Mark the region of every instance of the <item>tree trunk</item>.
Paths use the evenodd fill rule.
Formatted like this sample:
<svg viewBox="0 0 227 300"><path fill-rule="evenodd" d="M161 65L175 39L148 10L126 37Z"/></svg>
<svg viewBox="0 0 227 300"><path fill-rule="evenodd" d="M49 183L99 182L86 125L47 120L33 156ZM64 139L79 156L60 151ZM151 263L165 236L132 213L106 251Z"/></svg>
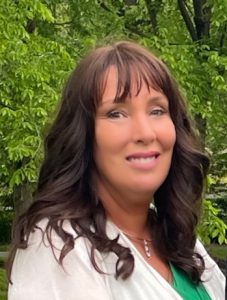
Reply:
<svg viewBox="0 0 227 300"><path fill-rule="evenodd" d="M200 42L201 44L203 40L207 40L209 38L210 32L211 9L208 5L207 0L193 0L194 16L193 21L186 5L186 1L182 0L178 0L178 4L180 12L192 39L192 41L197 43ZM201 138L201 146L205 149L206 129L206 119L199 113L195 114L195 119Z"/></svg>
<svg viewBox="0 0 227 300"><path fill-rule="evenodd" d="M158 30L157 15L161 5L162 4L162 0L145 0L146 5L148 12L151 24L153 33L156 35L158 35Z"/></svg>
<svg viewBox="0 0 227 300"><path fill-rule="evenodd" d="M27 183L25 183L21 185L15 188L14 187L13 200L16 217L17 216L21 214L29 207L33 200L31 184Z"/></svg>

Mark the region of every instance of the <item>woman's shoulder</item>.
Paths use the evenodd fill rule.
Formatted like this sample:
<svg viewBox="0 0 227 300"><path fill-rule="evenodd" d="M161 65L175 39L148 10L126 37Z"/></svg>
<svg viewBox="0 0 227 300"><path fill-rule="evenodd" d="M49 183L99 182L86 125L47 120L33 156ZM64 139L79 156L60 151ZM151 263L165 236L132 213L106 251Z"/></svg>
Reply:
<svg viewBox="0 0 227 300"><path fill-rule="evenodd" d="M73 274L77 270L91 270L92 268L90 258L91 246L89 240L84 237L78 236L76 232L72 227L69 221L65 220L62 227L64 231L72 235L74 243L69 249L65 248L65 242L61 236L49 225L49 219L43 219L36 224L28 239L28 246L23 249L17 249L13 267L13 278L16 273L21 275L21 270L28 271L34 274L33 270L39 269L42 272L52 274L52 272L56 274L61 273L66 274ZM99 260L99 256L96 252L97 259Z"/></svg>
<svg viewBox="0 0 227 300"><path fill-rule="evenodd" d="M203 244L199 239L197 239L195 247L195 252L199 254L203 257L205 264L205 268L208 269L218 268L217 264L216 263L211 257Z"/></svg>
<svg viewBox="0 0 227 300"><path fill-rule="evenodd" d="M195 247L195 251L198 253L203 257L205 265L205 269L202 275L202 280L204 285L209 293L209 294L213 296L212 299L224 299L225 280L225 276L224 275L216 263L211 257L200 240L198 239L197 239Z"/></svg>
<svg viewBox="0 0 227 300"><path fill-rule="evenodd" d="M42 219L38 222L37 223L35 226L35 228L42 229L40 230L45 231L49 225L50 224L51 224L50 220L48 218L44 218ZM63 224L63 229L69 233L73 235L77 235L76 234L75 230L72 227L70 221L67 219L65 219L62 224ZM59 222L60 224L60 221ZM50 227L51 229L51 226Z"/></svg>
<svg viewBox="0 0 227 300"><path fill-rule="evenodd" d="M204 256L208 255L207 251L204 246L200 239L198 238L197 238L195 246L195 250L201 255L203 256L206 255Z"/></svg>
<svg viewBox="0 0 227 300"><path fill-rule="evenodd" d="M75 241L74 246L68 251L60 264L60 260L65 244L63 240L54 229L48 226L50 220L44 219L37 223L33 231L29 236L28 247L25 249L18 249L16 255L13 265L11 280L14 284L9 286L9 300L22 300L35 299L39 300L56 299L75 299L75 295L78 295L78 299L98 299L93 296L95 288L99 295L105 295L99 299L109 299L108 291L106 289L105 279L103 275L96 272L92 265L90 258L90 252L91 248L87 239L83 237L78 237L75 230L72 227L69 221L63 222L63 227L65 231L73 236ZM101 263L98 255L96 263Z"/></svg>
<svg viewBox="0 0 227 300"><path fill-rule="evenodd" d="M28 248L35 247L43 247L47 248L51 247L56 253L60 251L61 251L65 244L62 237L60 235L53 227L50 222L48 218L46 218L41 220L37 223L32 231L29 236L28 241ZM87 247L89 243L88 240L83 237L79 237L76 231L72 226L69 220L65 219L62 224L62 228L59 227L60 230L63 231L68 234L71 235L74 241L77 245L77 247Z"/></svg>

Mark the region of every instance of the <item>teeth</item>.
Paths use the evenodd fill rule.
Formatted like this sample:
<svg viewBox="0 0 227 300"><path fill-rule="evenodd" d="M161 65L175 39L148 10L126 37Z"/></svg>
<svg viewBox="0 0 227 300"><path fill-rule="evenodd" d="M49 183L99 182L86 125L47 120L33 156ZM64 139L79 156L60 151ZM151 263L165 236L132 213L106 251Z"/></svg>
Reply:
<svg viewBox="0 0 227 300"><path fill-rule="evenodd" d="M152 157L140 158L129 158L128 160L132 162L147 163L148 163L154 160L155 158L153 155Z"/></svg>

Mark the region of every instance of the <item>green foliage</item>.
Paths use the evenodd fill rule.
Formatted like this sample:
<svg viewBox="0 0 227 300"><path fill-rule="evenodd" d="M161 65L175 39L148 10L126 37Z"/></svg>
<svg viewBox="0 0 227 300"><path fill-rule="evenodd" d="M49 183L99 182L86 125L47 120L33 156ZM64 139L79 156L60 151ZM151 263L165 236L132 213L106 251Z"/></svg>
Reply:
<svg viewBox="0 0 227 300"><path fill-rule="evenodd" d="M54 110L66 75L72 66L72 59L63 46L55 41L38 33L39 29L36 23L41 22L53 22L53 17L51 11L40 1L22 1L17 5L7 1L2 1L0 5L0 21L4 30L0 32L0 42L1 46L0 55L1 81L0 98L0 137L2 141L0 155L0 195L5 196L9 193L12 193L15 187L27 182L30 183L35 183L37 179L37 169L40 163L41 156L41 144L43 127L47 122L48 118Z"/></svg>
<svg viewBox="0 0 227 300"><path fill-rule="evenodd" d="M211 255L213 257L217 259L218 257L218 259L222 259L224 261L226 260L227 254L227 245L222 245L212 244L208 246L207 249Z"/></svg>
<svg viewBox="0 0 227 300"><path fill-rule="evenodd" d="M0 252L7 252L9 249L9 244L0 244ZM0 263L0 265L1 265L1 264Z"/></svg>
<svg viewBox="0 0 227 300"><path fill-rule="evenodd" d="M207 199L208 199L213 202L217 205L219 209L218 215L227 225L227 184L226 186L227 181L227 177L220 177L217 175L216 175L209 176L209 183L208 181L209 186L209 193L207 193Z"/></svg>
<svg viewBox="0 0 227 300"><path fill-rule="evenodd" d="M2 268L0 268L0 300L7 300L7 294L8 284L7 282L5 270Z"/></svg>
<svg viewBox="0 0 227 300"><path fill-rule="evenodd" d="M0 233L1 231L0 240L0 244L3 244L10 243L11 239L11 229L13 217L13 213L9 211L0 211Z"/></svg>
<svg viewBox="0 0 227 300"><path fill-rule="evenodd" d="M205 200L204 202L204 206L203 215L200 226L198 228L198 233L201 238L205 244L209 245L210 244L212 240L216 240L219 244L227 243L226 234L227 225L218 217L219 212L220 214L220 209L213 205L211 201L209 200Z"/></svg>
<svg viewBox="0 0 227 300"><path fill-rule="evenodd" d="M216 201L217 190L223 189L222 179L227 177L225 133L227 108L227 45L226 41L227 31L227 5L221 0L206 0L200 10L201 16L194 15L202 1L179 1L143 0L139 1L85 0L26 0L14 1L2 0L0 4L0 24L2 29L0 33L0 68L1 72L0 95L0 200L4 206L14 207L18 212L24 205L36 184L38 170L42 157L42 140L46 125L52 120L64 81L75 62L91 48L106 41L125 39L135 40L150 48L164 60L175 75L188 102L192 113L196 118L201 135L201 142L212 156L212 175L217 179L213 185L210 194L214 195L211 201ZM214 234L223 226L216 221L220 213L216 214L212 207L206 201L205 216L214 223ZM218 199L220 205L226 208L226 189ZM186 15L181 10L179 3L185 7ZM199 18L200 27L196 22ZM205 228L202 234L206 235Z"/></svg>

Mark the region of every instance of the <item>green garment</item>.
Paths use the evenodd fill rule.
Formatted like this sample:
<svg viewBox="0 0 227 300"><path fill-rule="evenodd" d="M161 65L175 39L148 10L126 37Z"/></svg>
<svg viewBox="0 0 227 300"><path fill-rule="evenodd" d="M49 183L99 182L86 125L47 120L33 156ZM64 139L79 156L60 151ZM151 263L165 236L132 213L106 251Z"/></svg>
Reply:
<svg viewBox="0 0 227 300"><path fill-rule="evenodd" d="M173 284L172 282L173 287L181 296L184 300L211 300L211 298L208 294L202 283L196 284L191 281L186 273L182 270L178 268L171 264L170 265L173 276Z"/></svg>

